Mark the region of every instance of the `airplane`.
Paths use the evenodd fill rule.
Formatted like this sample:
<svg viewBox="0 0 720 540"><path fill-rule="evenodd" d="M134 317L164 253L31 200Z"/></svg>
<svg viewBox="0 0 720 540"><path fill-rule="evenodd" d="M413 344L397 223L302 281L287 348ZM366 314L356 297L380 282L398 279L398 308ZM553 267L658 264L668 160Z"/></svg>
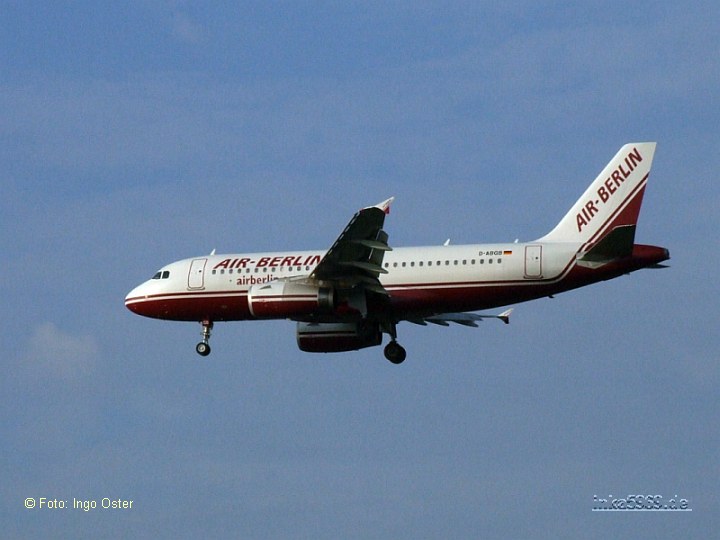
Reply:
<svg viewBox="0 0 720 540"><path fill-rule="evenodd" d="M196 353L205 357L211 352L209 341L214 322L273 319L288 319L295 322L298 348L307 352L343 352L381 345L384 333L390 336L383 355L396 365L405 361L406 351L397 341L397 325L401 322L445 325L452 323L473 327L482 319L493 318L508 323L511 310L491 315L474 313L553 295L647 268L663 268L670 255L666 248L635 243L636 224L657 143L628 143L621 148L551 232L532 242L414 247L391 247L383 225L394 198L358 211L328 250L233 254L197 256L168 264L156 272L151 279L134 288L125 299L126 308L137 314L158 319L201 322L203 339L196 345Z"/></svg>

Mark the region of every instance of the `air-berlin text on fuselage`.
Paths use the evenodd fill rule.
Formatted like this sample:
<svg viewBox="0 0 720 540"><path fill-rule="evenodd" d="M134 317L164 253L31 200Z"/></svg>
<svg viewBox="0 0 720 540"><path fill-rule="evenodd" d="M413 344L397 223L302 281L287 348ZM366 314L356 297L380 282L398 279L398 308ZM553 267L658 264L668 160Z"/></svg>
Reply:
<svg viewBox="0 0 720 540"><path fill-rule="evenodd" d="M634 148L624 159L624 163L619 164L612 172L597 190L597 199L593 199L586 202L581 211L577 213L576 219L578 232L581 232L583 227L588 225L595 215L599 213L599 207L609 201L617 192L622 183L627 179L635 169L638 163L642 162L643 158L637 148Z"/></svg>
<svg viewBox="0 0 720 540"><path fill-rule="evenodd" d="M319 263L321 259L321 255L290 255L288 256L277 256L271 257L269 256L261 257L257 260L249 257L233 258L224 259L213 267L214 270L219 269L229 269L255 267L257 268L266 267L292 267L312 266Z"/></svg>

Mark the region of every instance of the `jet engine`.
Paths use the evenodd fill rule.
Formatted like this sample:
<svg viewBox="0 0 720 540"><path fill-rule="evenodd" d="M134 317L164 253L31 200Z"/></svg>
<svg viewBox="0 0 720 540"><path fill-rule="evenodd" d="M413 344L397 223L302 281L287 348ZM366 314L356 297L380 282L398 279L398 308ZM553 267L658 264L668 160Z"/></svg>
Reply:
<svg viewBox="0 0 720 540"><path fill-rule="evenodd" d="M350 351L380 345L382 340L382 334L378 324L363 320L358 322L338 323L309 323L301 322L297 323L297 341L299 349L306 352L339 352Z"/></svg>
<svg viewBox="0 0 720 540"><path fill-rule="evenodd" d="M251 314L257 318L292 318L317 313L330 313L336 308L334 289L327 287L323 287L313 284L283 280L276 280L267 283L251 285L248 291L248 304Z"/></svg>

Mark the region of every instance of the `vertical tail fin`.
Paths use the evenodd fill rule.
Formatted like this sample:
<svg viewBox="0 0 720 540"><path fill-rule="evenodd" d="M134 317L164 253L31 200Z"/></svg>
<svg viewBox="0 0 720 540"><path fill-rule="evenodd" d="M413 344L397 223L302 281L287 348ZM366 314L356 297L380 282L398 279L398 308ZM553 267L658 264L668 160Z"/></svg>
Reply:
<svg viewBox="0 0 720 540"><path fill-rule="evenodd" d="M622 147L553 230L537 241L546 242L567 242L585 245L599 240L608 232L620 226L636 225L656 145L653 141L645 143L630 143Z"/></svg>

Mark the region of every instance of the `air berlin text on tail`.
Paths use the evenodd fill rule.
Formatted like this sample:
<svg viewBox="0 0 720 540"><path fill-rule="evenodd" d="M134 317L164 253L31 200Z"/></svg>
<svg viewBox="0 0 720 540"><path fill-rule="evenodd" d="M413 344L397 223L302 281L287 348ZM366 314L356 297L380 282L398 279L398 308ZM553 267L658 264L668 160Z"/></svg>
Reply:
<svg viewBox="0 0 720 540"><path fill-rule="evenodd" d="M598 207L608 202L617 192L619 187L630 175L635 169L637 164L643 161L643 159L638 149L633 147L633 151L628 154L624 159L625 168L621 163L604 182L597 191L598 199L587 201L581 211L577 215L577 219L578 232L581 232L583 227L588 225L593 218L600 210Z"/></svg>

